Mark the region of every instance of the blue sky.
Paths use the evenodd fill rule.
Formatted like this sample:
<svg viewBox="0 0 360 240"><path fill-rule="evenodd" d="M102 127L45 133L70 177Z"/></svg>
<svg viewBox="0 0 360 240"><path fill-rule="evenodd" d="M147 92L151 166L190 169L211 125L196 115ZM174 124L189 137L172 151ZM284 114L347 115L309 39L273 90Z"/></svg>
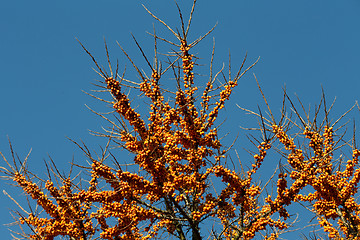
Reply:
<svg viewBox="0 0 360 240"><path fill-rule="evenodd" d="M99 130L107 124L86 109L85 104L101 112L110 111L107 107L81 92L96 88L91 85L98 77L92 70L93 64L77 42L76 37L105 65L103 38L106 38L113 59L119 58L120 66L130 66L116 44L116 40L136 59L140 67L147 68L129 33L133 34L151 57L153 41L146 31L151 32L153 22L160 36L169 36L169 32L148 15L140 4L145 4L151 11L171 25L177 27L179 20L174 2L166 0L138 1L105 0L101 1L20 1L3 1L0 8L0 68L1 72L0 99L0 151L10 158L7 137L11 139L16 151L23 158L32 147L29 168L42 175L45 169L42 161L50 155L64 172L68 170L67 164L75 155L81 162L84 158L66 136L77 140L82 139L91 147L102 145L104 140L89 135L88 130ZM246 51L250 62L261 56L259 63L240 83L225 112L228 121L225 130L233 132L240 131L239 125L250 126L249 122L244 120L244 114L235 104L254 109L261 101L252 73L256 74L270 103L276 110L280 108L284 83L290 96L296 92L306 105L319 101L322 84L328 99L338 98L333 115L340 114L353 105L358 98L360 83L360 30L360 0L328 1L243 0L231 1L198 0L189 39L196 39L218 22L217 29L193 51L200 54L202 64L209 63L213 36L216 43L215 63L218 69L223 62L227 62L229 49L232 54L233 67L239 66ZM17 208L2 192L0 198L0 233L3 239L10 239L9 231L3 224L11 222L8 208ZM2 180L0 186L17 199L23 198ZM192 1L179 1L187 16ZM136 78L129 69L128 78ZM206 72L208 65L200 70ZM162 44L164 51L168 45Z"/></svg>

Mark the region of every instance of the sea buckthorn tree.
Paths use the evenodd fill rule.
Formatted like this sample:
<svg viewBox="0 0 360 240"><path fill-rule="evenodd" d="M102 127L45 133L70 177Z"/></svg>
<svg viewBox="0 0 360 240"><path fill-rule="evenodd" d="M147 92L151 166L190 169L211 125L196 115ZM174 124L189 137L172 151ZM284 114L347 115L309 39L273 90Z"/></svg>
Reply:
<svg viewBox="0 0 360 240"><path fill-rule="evenodd" d="M194 0L188 22L184 22L182 13L178 6L181 23L180 30L176 31L146 8L147 12L170 31L177 41L172 41L155 33L151 34L155 42L153 65L134 37L135 43L142 54L149 68L148 72L141 70L123 48L119 46L138 74L139 81L125 79L125 71L119 74L119 65L113 66L105 43L109 69L102 68L89 51L80 43L92 59L102 80L98 86L111 95L111 100L94 97L111 105L114 116L96 113L110 123L110 128L96 134L108 139L107 145L97 154L89 150L85 144L73 141L85 153L90 165L72 164L73 168L68 176L60 173L53 162L46 166L48 179L41 179L27 169L27 156L20 164L11 148L13 162L1 154L7 166L0 169L4 177L12 181L26 193L30 200L36 201L37 209L26 210L21 204L14 217L21 230L17 232L19 239L139 239L254 239L278 239L282 233L286 233L294 223L294 218L288 211L292 204L300 204L318 220L316 227L323 230L323 234L312 233L315 239L359 239L360 207L356 197L360 175L358 164L359 151L355 146L355 141L347 141L342 133L344 125L338 125L347 112L334 122L330 118L331 106L327 107L324 94L314 113L307 112L299 101L300 112L284 90L283 103L280 117L277 121L260 87L260 91L267 107L268 116L263 116L261 111L256 112L243 109L258 118L259 127L251 129L260 133L250 140L254 143L256 152L244 164L248 164L247 169L237 170L229 166L229 151L232 147L225 146L218 134L219 124L216 120L241 79L256 63L246 66L246 56L235 73L231 72L230 61L227 74L223 68L213 73L214 47L211 56L209 78L205 85L201 85L196 74L196 56L192 51L213 29L197 39L191 41L188 36L196 3ZM272 176L260 184L254 176L268 158L271 162L270 152L280 155L281 161L277 168L272 170ZM149 101L147 112L134 109L134 104L126 93L129 87ZM133 154L132 164L125 164L120 156L112 151L113 146L123 148ZM171 50L162 61L158 55L157 41L167 42ZM71 174L76 167L88 173L81 177ZM172 82L169 87L162 87L161 82L165 79ZM351 157L341 157L347 147L351 152ZM287 114L289 104L292 110Z"/></svg>

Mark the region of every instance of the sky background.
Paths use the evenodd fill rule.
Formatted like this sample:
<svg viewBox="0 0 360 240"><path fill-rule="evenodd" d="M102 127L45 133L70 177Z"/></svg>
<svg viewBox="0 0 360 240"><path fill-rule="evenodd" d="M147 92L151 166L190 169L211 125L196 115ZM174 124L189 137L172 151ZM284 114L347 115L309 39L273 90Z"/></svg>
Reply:
<svg viewBox="0 0 360 240"><path fill-rule="evenodd" d="M88 130L99 130L107 124L88 110L85 104L100 112L106 112L111 109L81 92L96 89L92 84L100 77L92 70L94 66L75 38L79 39L97 58L101 64L106 65L103 38L105 37L113 60L119 59L121 71L125 63L129 69L127 79L137 79L116 43L117 40L142 69L148 70L129 33L133 33L151 59L153 52L153 40L145 31L152 32L154 22L159 36L169 36L169 32L146 13L141 4L145 4L152 12L175 28L180 24L174 1L163 0L143 1L132 0L76 1L19 1L2 1L0 9L0 114L0 151L10 159L7 136L11 140L16 151L22 159L32 147L29 169L43 176L45 171L43 162L50 155L62 171L66 172L73 155L77 161L84 161L83 155L66 137L76 140L82 139L91 147L97 148L104 144L104 140L90 135ZM204 34L218 21L218 27L202 44L193 49L193 53L199 53L200 63L205 65L198 70L205 74L208 70L213 37L216 43L215 69L220 69L222 62L228 62L228 51L232 54L233 69L239 66L247 51L249 64L260 56L259 63L241 81L224 112L227 119L225 131L242 134L240 126L254 126L235 104L255 110L262 101L252 73L255 73L271 105L277 112L281 105L283 88L285 84L290 96L298 95L305 105L318 103L323 86L329 102L337 98L333 117L341 114L359 99L360 75L360 0L354 0L311 0L298 1L278 0L241 0L231 1L199 0L197 5L189 38L193 40ZM12 221L8 208L17 209L15 204L0 192L0 235L2 239L12 239L5 224ZM17 199L22 199L21 194L1 180L0 187ZM184 17L188 15L192 0L178 1L184 11ZM169 46L162 43L160 51L167 52ZM351 117L360 117L356 111Z"/></svg>

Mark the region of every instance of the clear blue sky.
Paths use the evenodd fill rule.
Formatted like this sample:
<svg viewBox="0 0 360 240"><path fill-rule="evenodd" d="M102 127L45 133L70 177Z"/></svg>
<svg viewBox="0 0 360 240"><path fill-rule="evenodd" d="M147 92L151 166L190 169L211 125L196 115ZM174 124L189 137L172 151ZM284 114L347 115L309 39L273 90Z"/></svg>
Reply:
<svg viewBox="0 0 360 240"><path fill-rule="evenodd" d="M31 169L43 176L44 170L43 161L49 154L63 171L67 171L67 164L74 155L79 162L85 159L65 137L67 136L76 140L82 139L91 147L103 144L102 140L89 135L88 130L100 130L106 123L91 113L83 104L87 104L96 110L106 112L108 108L81 92L95 89L92 85L98 77L92 70L93 64L77 42L75 36L105 65L103 37L107 40L113 58L119 58L121 66L129 66L116 44L116 40L135 58L140 66L148 70L129 34L134 34L148 54L152 55L152 38L144 32L152 30L154 21L142 7L141 2L172 26L178 26L177 10L173 1L164 0L142 1L133 0L75 1L19 1L3 1L0 8L0 82L0 151L10 158L7 139L9 135L21 159L32 148L32 152L29 164ZM237 0L230 1L198 0L190 38L194 39L202 35L218 21L217 28L201 47L195 48L194 52L204 53L201 63L207 64L213 36L216 42L216 63L218 69L223 61L227 62L228 50L232 52L233 67L238 66L247 50L250 62L262 57L257 66L240 83L225 113L228 114L227 131L240 131L239 125L248 126L252 124L242 120L244 113L235 107L235 103L254 110L261 102L252 73L255 73L275 110L280 109L282 88L286 84L289 94L297 93L306 105L319 100L322 84L329 100L337 97L336 113L340 114L358 100L360 84L360 0L289 1L285 0ZM10 239L10 234L3 224L11 222L9 208L17 208L7 197L0 193L0 239ZM0 186L19 200L23 197L2 181ZM191 0L179 1L186 15L191 5ZM156 23L157 32L163 36L170 34L161 25ZM130 71L128 78L136 78ZM200 70L205 72L209 65Z"/></svg>

